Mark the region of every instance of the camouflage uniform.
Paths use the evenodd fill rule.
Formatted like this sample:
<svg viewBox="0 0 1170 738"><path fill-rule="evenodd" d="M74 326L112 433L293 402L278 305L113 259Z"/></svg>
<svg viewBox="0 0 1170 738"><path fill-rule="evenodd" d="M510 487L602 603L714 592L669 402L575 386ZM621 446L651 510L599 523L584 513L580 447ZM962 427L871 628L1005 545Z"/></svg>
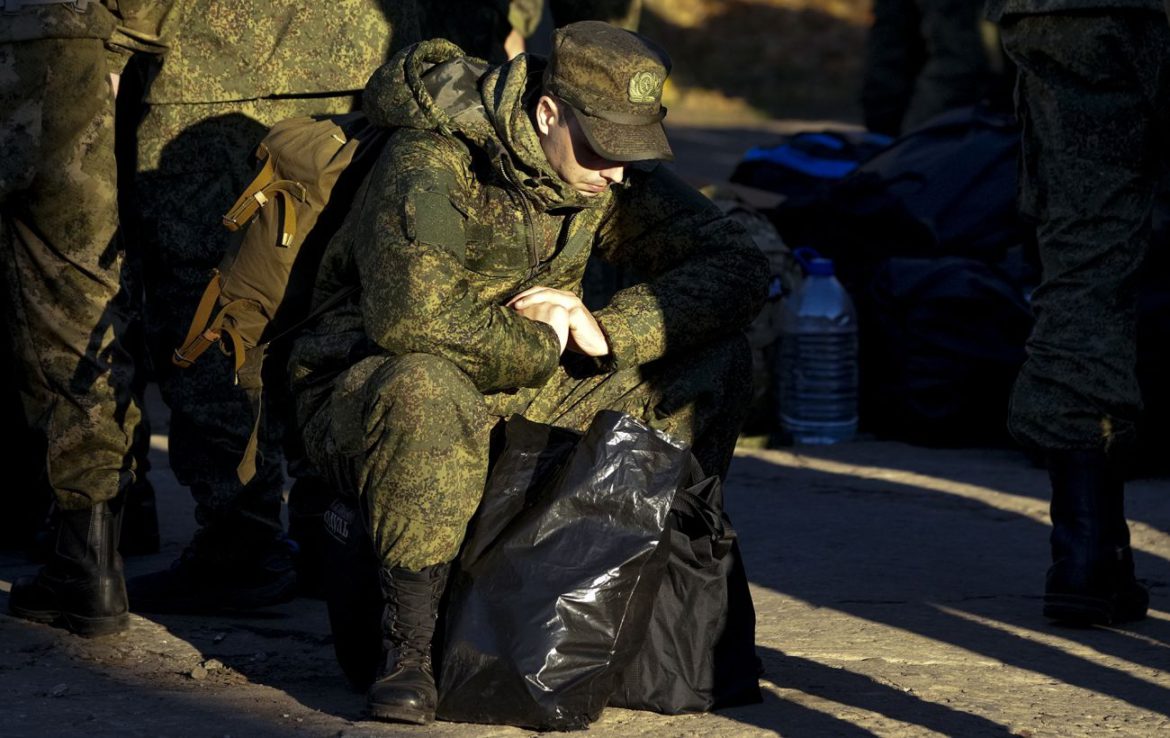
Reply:
<svg viewBox="0 0 1170 738"><path fill-rule="evenodd" d="M83 510L113 499L132 477L126 455L139 412L129 398L133 364L118 340L127 320L119 293L120 266L114 150L114 100L110 76L123 58L107 50L105 42L114 35L117 19L103 4L91 3L83 14L63 5L28 7L17 13L0 16L0 244L3 248L3 316L25 417L48 440L47 477L62 510Z"/></svg>
<svg viewBox="0 0 1170 738"><path fill-rule="evenodd" d="M282 476L279 461L279 428L269 427L263 430L261 462L255 479L242 490L235 471L251 431L250 412L244 393L233 386L226 358L212 351L189 369L175 369L169 355L180 342L211 269L220 261L230 238L218 219L252 177L252 152L271 124L290 117L348 112L368 77L397 48L418 39L418 20L413 2L385 3L375 0L346 0L322 4L244 0L175 0L160 20L159 34L167 47L166 59L147 92L147 108L138 130L138 232L146 275L148 337L162 393L171 409L171 462L177 477L195 493L199 523L278 529Z"/></svg>
<svg viewBox="0 0 1170 738"><path fill-rule="evenodd" d="M1024 126L1021 207L1036 220L1045 277L1031 298L1037 322L1028 344L1028 358L1013 390L1010 424L1012 432L1024 444L1045 449L1123 449L1132 445L1141 400L1135 375L1137 276L1149 243L1148 219L1159 174L1165 171L1170 142L1170 30L1158 0L1013 0L992 4L990 16L1002 24L1005 49L1020 68L1018 109Z"/></svg>
<svg viewBox="0 0 1170 738"><path fill-rule="evenodd" d="M359 296L331 310L294 344L291 368L299 421L310 458L342 488L361 493L371 519L376 546L385 566L419 569L452 559L483 490L493 426L509 413L582 429L600 408L622 409L693 444L709 471L724 472L750 391L750 356L742 332L764 299L768 263L741 228L662 167L628 167L626 184L587 199L552 173L526 108L545 61L528 55L489 70L448 43L429 41L412 48L375 73L365 93L366 111L377 124L398 127L358 197L356 206L324 255L314 299L318 301L357 284ZM589 253L630 266L646 280L622 291L594 314L612 349L604 362L568 354L562 359L554 330L504 307L508 298L533 285L579 292Z"/></svg>

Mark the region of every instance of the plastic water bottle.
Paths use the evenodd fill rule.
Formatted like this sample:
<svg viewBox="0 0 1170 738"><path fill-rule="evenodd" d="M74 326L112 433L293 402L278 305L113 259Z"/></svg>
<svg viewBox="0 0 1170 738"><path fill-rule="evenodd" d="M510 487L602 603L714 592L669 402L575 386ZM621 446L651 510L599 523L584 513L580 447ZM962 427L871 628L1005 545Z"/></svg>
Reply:
<svg viewBox="0 0 1170 738"><path fill-rule="evenodd" d="M850 297L835 276L832 260L820 257L813 249L803 248L794 252L807 274L802 286L782 304L780 348L776 375L779 379L779 412L781 424L797 444L829 444L850 439L856 435L858 416L857 316Z"/></svg>

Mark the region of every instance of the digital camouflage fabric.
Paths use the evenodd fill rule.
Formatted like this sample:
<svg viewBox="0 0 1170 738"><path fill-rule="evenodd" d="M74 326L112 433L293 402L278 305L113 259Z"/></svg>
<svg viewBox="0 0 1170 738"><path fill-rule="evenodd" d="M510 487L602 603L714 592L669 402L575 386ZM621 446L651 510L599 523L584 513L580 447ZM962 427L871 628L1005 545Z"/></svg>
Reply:
<svg viewBox="0 0 1170 738"><path fill-rule="evenodd" d="M152 103L202 103L250 100L281 95L302 96L360 91L372 71L385 62L404 38L411 42L419 38L417 6L414 2L385 2L381 0L333 0L324 4L266 0L172 0L168 13L160 21L160 34L167 47L164 71L152 85L147 98Z"/></svg>
<svg viewBox="0 0 1170 738"><path fill-rule="evenodd" d="M231 237L219 220L254 175L252 153L272 125L289 118L350 112L369 75L397 49L418 40L417 6L412 2L345 0L321 4L240 0L174 0L164 13L153 13L167 54L146 94L149 102L138 128L135 246L142 255L146 293L146 327L152 360L163 396L171 410L172 466L180 482L191 488L197 502L196 518L202 525L278 531L282 483L279 411L264 412L268 422L261 429L260 462L256 478L245 489L236 478L236 468L250 438L252 412L244 391L233 385L230 363L216 350L188 369L172 368L170 354L178 346L210 273L225 253Z"/></svg>
<svg viewBox="0 0 1170 738"><path fill-rule="evenodd" d="M451 559L482 491L491 429L497 419L516 411L536 420L583 428L598 409L619 408L695 442L698 455L715 471L724 471L750 390L750 356L742 333L767 292L768 263L741 228L662 167L630 168L626 184L593 198L582 197L550 171L525 105L538 86L544 60L526 56L490 70L449 43L429 40L403 52L375 74L365 92L366 111L373 122L396 129L321 265L314 303L357 283L358 297L329 311L294 344L290 366L298 413L309 456L341 486L364 494L383 564L417 568ZM529 286L542 285L578 292L589 254L631 267L645 280L620 292L596 314L613 352L603 363L571 356L561 361L554 331L505 307L507 299Z"/></svg>
<svg viewBox="0 0 1170 738"><path fill-rule="evenodd" d="M1044 278L1031 297L1036 323L1028 345L1028 356L1013 391L1009 424L1018 441L1037 448L1122 450L1133 445L1142 402L1135 372L1138 278L1150 241L1149 220L1155 189L1170 159L1170 26L1161 10L1116 10L1105 0L1099 12L1061 12L1007 16L1003 22L1004 47L1020 69L1019 115L1024 124L1021 176L1021 209L1035 219Z"/></svg>
<svg viewBox="0 0 1170 738"><path fill-rule="evenodd" d="M60 507L77 511L111 499L132 479L125 456L139 415L130 398L132 363L119 341L127 320L119 292L120 269L114 141L114 115L110 73L117 72L102 40L112 33L116 20L105 6L90 2L88 13L77 13L64 6L36 7L5 15L0 29L0 235L4 336L16 365L13 372L28 424L48 440L48 454L43 464ZM42 463L24 458L18 464Z"/></svg>

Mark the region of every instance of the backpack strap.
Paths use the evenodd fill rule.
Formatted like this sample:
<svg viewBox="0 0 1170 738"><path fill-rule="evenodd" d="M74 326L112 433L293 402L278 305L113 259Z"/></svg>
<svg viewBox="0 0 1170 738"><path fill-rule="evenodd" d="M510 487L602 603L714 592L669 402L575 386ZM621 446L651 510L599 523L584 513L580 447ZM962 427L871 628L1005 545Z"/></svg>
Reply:
<svg viewBox="0 0 1170 738"><path fill-rule="evenodd" d="M266 144L260 143L255 154L258 161L263 162L261 168L248 186L228 211L222 218L223 225L230 231L235 232L247 224L258 209L263 206L263 202L254 198L265 187L274 180L275 172L275 163Z"/></svg>
<svg viewBox="0 0 1170 738"><path fill-rule="evenodd" d="M214 269L212 276L199 302L186 336L179 348L175 349L172 358L173 364L182 368L187 368L203 353L220 338L218 331L211 329L211 314L221 293L222 284L220 272Z"/></svg>

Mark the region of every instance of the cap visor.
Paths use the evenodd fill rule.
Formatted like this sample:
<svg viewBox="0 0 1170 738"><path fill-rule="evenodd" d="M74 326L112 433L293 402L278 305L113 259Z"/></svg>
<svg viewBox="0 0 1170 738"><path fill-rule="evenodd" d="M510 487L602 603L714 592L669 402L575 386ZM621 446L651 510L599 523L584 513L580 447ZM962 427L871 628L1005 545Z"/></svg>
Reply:
<svg viewBox="0 0 1170 738"><path fill-rule="evenodd" d="M674 156L661 121L646 125L623 125L614 123L576 111L579 124L588 142L595 152L608 160L616 162L628 162L648 160L673 160Z"/></svg>

